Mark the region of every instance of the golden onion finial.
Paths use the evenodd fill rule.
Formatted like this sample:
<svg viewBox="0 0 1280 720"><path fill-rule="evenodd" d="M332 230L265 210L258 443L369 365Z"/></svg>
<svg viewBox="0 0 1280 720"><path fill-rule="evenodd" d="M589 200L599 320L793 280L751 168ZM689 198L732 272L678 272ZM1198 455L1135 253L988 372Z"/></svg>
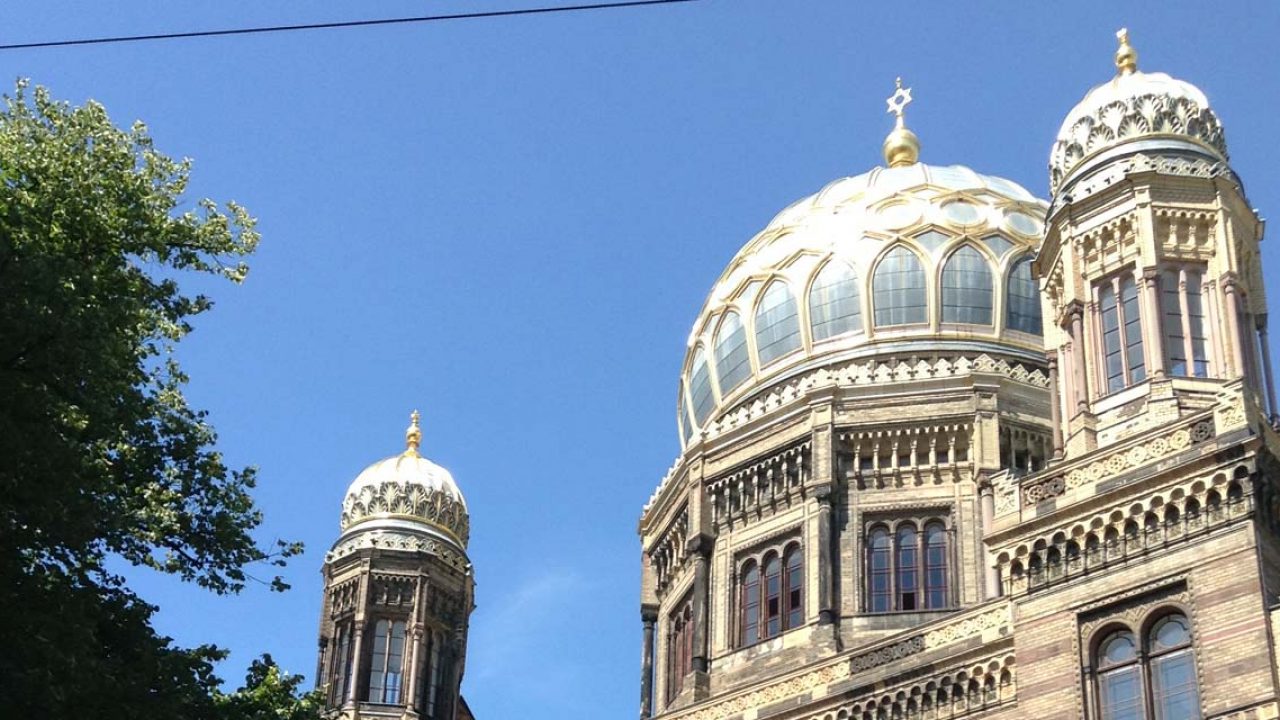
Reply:
<svg viewBox="0 0 1280 720"><path fill-rule="evenodd" d="M415 409L411 414L411 424L406 430L406 449L403 456L410 457L418 457L422 434L419 424L420 416L419 412Z"/></svg>
<svg viewBox="0 0 1280 720"><path fill-rule="evenodd" d="M917 136L910 130L906 128L904 119L905 107L912 102L911 89L902 87L902 79L897 77L895 93L887 99L888 112L895 115L895 127L885 139L882 148L885 160L890 168L912 165L918 161L920 146Z"/></svg>
<svg viewBox="0 0 1280 720"><path fill-rule="evenodd" d="M1137 69L1138 54L1135 48L1130 44L1128 32L1127 28L1121 28L1116 34L1119 45L1115 55L1115 64L1120 75L1125 75L1134 73Z"/></svg>

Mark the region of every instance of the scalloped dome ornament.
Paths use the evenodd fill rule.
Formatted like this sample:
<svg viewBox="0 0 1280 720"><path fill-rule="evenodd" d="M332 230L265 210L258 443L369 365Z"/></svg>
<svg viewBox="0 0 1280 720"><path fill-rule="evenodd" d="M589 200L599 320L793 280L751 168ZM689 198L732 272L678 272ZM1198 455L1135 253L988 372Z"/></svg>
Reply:
<svg viewBox="0 0 1280 720"><path fill-rule="evenodd" d="M1203 92L1193 85L1163 73L1144 73L1137 69L1138 52L1130 45L1127 28L1116 32L1119 45L1115 58L1117 73L1113 79L1093 89L1066 115L1051 151L1049 166L1051 194L1055 195L1072 180L1094 165L1093 160L1110 158L1120 146L1143 141L1134 151L1169 150L1198 154L1225 163L1229 159L1222 126Z"/></svg>
<svg viewBox="0 0 1280 720"><path fill-rule="evenodd" d="M406 432L406 448L402 453L374 463L361 472L349 487L343 502L340 525L345 539L351 533L377 530L424 531L462 549L466 547L469 537L469 514L462 494L449 471L418 454L422 436L419 424L420 414L415 410L411 416L411 423Z"/></svg>

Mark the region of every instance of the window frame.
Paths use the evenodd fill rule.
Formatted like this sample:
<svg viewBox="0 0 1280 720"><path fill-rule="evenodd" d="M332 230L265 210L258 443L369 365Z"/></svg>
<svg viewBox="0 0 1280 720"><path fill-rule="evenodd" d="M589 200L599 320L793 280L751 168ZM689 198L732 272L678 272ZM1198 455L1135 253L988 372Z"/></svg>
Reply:
<svg viewBox="0 0 1280 720"><path fill-rule="evenodd" d="M1146 320L1143 316L1142 285L1131 267L1105 277L1094 283L1097 331L1098 386L1105 390L1098 395L1104 396L1119 392L1148 379L1150 375L1146 354L1144 331ZM1108 297L1115 315L1115 329L1116 346L1113 353L1108 344ZM1120 373L1111 373L1109 362L1113 355L1119 356ZM1132 290L1132 297L1126 298L1125 289Z"/></svg>
<svg viewBox="0 0 1280 720"><path fill-rule="evenodd" d="M940 324L949 326L962 325L986 328L994 330L997 309L996 296L996 274L993 269L994 261L985 248L980 248L977 243L965 240L949 250L942 260L938 276L939 299L938 316ZM987 302L986 308L987 314L986 322L962 320L948 317L948 301L954 292L975 291L985 290ZM966 262L970 255L961 255L967 251L972 253L982 265L981 272L985 272L987 284L984 288L949 287L947 283L950 270L953 277L963 272L972 272L959 269L958 265L953 270L953 263ZM952 308L963 308L968 307L964 302L950 304Z"/></svg>
<svg viewBox="0 0 1280 720"><path fill-rule="evenodd" d="M777 637L807 624L804 546L800 539L791 536L739 555L735 563L734 592L737 648L746 648ZM777 617L770 615L769 563L777 564ZM754 626L748 619L749 611L755 608ZM776 630L770 630L770 623L776 621ZM797 576L799 580L799 588L792 584ZM794 558L799 562L794 566L789 562ZM797 591L799 600L793 601Z"/></svg>
<svg viewBox="0 0 1280 720"><path fill-rule="evenodd" d="M861 541L863 548L863 591L862 612L869 614L912 613L952 610L956 608L957 568L951 508L937 508L908 516L871 517L864 520ZM909 551L913 559L911 588L905 588L902 570L905 549L901 543L904 529L915 535ZM928 530L932 528L942 528L941 568L931 568ZM941 570L942 606L934 606L930 593L933 589L929 575L931 569ZM876 537L885 538L888 547L877 547ZM906 592L911 592L911 602L906 601ZM877 580L884 588L877 592ZM878 567L879 561L884 561L885 567Z"/></svg>
<svg viewBox="0 0 1280 720"><path fill-rule="evenodd" d="M1105 680L1123 673L1132 672L1136 687L1135 700L1142 720L1175 720L1164 716L1161 701L1167 697L1163 692L1159 697L1155 672L1167 661L1186 657L1190 665L1190 683L1181 686L1185 693L1189 688L1191 703L1197 712L1193 720L1203 719L1196 653L1195 632L1190 613L1180 604L1162 603L1146 612L1140 623L1131 624L1119 619L1104 623L1093 633L1088 645L1089 653L1085 667L1091 697L1089 717L1099 720L1110 720L1112 716L1107 705L1108 695ZM1162 626L1175 619L1179 619L1187 635L1181 643L1165 648L1153 649L1154 636ZM1103 657L1103 650L1110 641L1120 635L1128 636L1133 646L1133 658L1108 664ZM1188 720L1180 715L1176 720Z"/></svg>
<svg viewBox="0 0 1280 720"><path fill-rule="evenodd" d="M366 626L371 629L362 681L362 692L363 702L384 705L404 705L405 688L404 683L409 646L409 637L407 617L403 615L379 615L368 620ZM393 673L392 648L395 641L397 625L400 630L399 667ZM378 643L381 638L379 627L384 623L388 624L385 638L386 644L382 651L378 651ZM377 696L375 699L374 675L376 671L381 677ZM375 668L375 657L382 655L381 668ZM393 676L397 679L392 688L387 679Z"/></svg>
<svg viewBox="0 0 1280 720"><path fill-rule="evenodd" d="M1170 263L1158 267L1157 287L1161 320L1159 328L1164 356L1161 360L1164 369L1171 377L1212 378L1214 369L1209 342L1209 314L1206 307L1205 265L1196 263ZM1182 372L1175 372L1175 358L1180 358L1183 366ZM1194 297L1198 312L1192 313L1192 299ZM1170 328L1171 318L1176 318L1176 327ZM1190 292L1193 277L1196 293ZM1198 318L1198 334L1195 325Z"/></svg>

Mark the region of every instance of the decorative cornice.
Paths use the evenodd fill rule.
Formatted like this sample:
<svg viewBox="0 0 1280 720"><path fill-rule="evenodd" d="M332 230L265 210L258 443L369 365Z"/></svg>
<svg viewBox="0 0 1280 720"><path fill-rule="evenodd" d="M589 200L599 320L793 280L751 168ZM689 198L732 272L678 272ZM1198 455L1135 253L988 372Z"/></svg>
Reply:
<svg viewBox="0 0 1280 720"><path fill-rule="evenodd" d="M418 484L408 484L391 480L387 480L375 485L364 485L344 499L340 525L344 531L356 524L372 520L400 518L429 525L441 531L465 548L469 537L469 518L465 505L446 494Z"/></svg>

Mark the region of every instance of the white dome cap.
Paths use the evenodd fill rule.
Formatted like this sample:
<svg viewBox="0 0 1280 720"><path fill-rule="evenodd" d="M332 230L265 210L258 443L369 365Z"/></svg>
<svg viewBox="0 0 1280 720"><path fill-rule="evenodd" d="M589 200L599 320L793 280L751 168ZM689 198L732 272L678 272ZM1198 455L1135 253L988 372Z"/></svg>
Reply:
<svg viewBox="0 0 1280 720"><path fill-rule="evenodd" d="M344 539L353 533L375 530L423 531L465 549L469 536L469 515L464 498L450 472L439 465L419 455L418 450L421 439L418 412L414 411L411 424L406 433L406 449L402 454L386 458L370 465L357 476L348 489L343 504L341 523Z"/></svg>
<svg viewBox="0 0 1280 720"><path fill-rule="evenodd" d="M1122 29L1117 35L1121 43L1116 55L1117 74L1113 79L1094 88L1067 114L1058 132L1050 157L1050 192L1055 195L1072 179L1098 163L1092 161L1111 159L1119 146L1146 140L1133 151L1168 150L1202 155L1226 163L1228 155L1222 127L1203 92L1193 85L1163 73L1145 73L1137 70L1137 54L1128 41L1127 31Z"/></svg>

